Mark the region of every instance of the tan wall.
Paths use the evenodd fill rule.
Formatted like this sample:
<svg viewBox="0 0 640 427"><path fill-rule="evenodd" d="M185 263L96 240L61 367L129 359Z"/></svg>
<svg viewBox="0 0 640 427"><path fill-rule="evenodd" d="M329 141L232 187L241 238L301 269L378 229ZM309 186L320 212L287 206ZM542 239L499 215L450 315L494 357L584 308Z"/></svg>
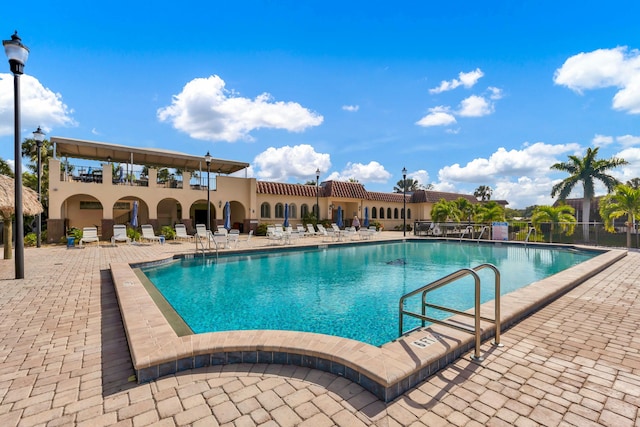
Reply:
<svg viewBox="0 0 640 427"><path fill-rule="evenodd" d="M115 203L139 201L139 224L151 223L156 226L171 225L181 222L193 225L195 211L206 211L207 189L192 189L189 185L191 174L186 171L183 175L184 188L169 188L164 184L156 183L157 169L149 169L149 187L112 183L112 173L110 164L103 164L103 183L75 182L60 175L60 159L50 159L49 170L49 219L55 222L68 220L68 226L77 227L100 225L105 220L121 222L129 211L114 209ZM223 207L228 200L231 205L231 224L244 224L245 229L258 222L276 223L283 222L284 218L275 218L275 207L277 203L296 205L295 217L289 217L292 224L302 223L302 205L306 204L311 213L317 197L257 194L257 186L255 178L242 178L220 175L216 179L216 188L209 193L211 205L212 226L224 223ZM403 224L402 218L387 217L386 208L396 209L400 212L404 204L368 200L319 197L320 220L336 221L338 206L342 207L344 224L350 225L355 214L364 221L364 206L369 208L370 220L380 222L387 230ZM431 204L408 204L406 208L411 209L411 218L407 218L407 223L411 224L416 220L430 218ZM80 201L98 201L103 209L80 209ZM260 215L262 202L270 203L271 216L263 219ZM372 217L372 207L385 209L384 219ZM51 236L54 240L59 236Z"/></svg>

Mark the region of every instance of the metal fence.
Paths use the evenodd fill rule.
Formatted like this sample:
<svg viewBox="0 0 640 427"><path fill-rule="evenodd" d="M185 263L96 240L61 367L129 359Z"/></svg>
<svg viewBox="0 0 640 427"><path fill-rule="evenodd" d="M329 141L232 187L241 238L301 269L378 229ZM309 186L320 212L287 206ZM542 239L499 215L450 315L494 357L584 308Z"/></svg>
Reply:
<svg viewBox="0 0 640 427"><path fill-rule="evenodd" d="M606 231L602 222L580 223L575 223L572 235L567 235L563 228L570 224L554 223L542 223L536 230L530 222L522 221L508 221L508 241L521 241L601 246L627 248L627 226L615 226L615 232ZM491 225L471 223L434 223L430 221L415 221L414 226L414 235L422 236L489 240L493 239ZM640 249L640 242L639 223L630 228L631 237L630 248Z"/></svg>

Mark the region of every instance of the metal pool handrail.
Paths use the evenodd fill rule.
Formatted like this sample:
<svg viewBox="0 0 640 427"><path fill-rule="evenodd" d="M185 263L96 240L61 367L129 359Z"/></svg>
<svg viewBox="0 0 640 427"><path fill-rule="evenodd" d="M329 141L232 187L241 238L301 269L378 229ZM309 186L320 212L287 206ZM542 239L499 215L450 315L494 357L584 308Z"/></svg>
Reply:
<svg viewBox="0 0 640 427"><path fill-rule="evenodd" d="M466 332L474 334L475 338L475 349L473 359L481 362L483 359L480 355L481 334L480 325L480 319L495 324L495 334L494 345L501 346L500 341L500 274L498 268L491 264L486 263L478 266L472 269L467 268L461 269L444 277L402 296L399 302L399 336L403 336L403 316L405 315L420 319L424 328L426 321L442 325ZM475 283L474 313L472 314L455 309L438 305L427 303L426 297L429 292L468 276L473 276ZM495 274L495 319L486 318L480 315L480 278L476 272L485 268L491 268ZM474 325L473 329L446 321L433 318L426 315L426 309L427 307L463 316L474 318ZM420 293L422 294L421 314L405 310L404 305L405 300Z"/></svg>

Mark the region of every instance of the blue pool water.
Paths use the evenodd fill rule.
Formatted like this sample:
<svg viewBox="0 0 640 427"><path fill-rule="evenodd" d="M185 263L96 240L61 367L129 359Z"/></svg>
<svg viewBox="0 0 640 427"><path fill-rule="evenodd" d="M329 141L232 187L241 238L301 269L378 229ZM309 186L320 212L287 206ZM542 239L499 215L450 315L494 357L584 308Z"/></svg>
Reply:
<svg viewBox="0 0 640 427"><path fill-rule="evenodd" d="M495 264L501 272L502 295L561 271L595 256L597 252L537 248L524 246L424 241L332 247L325 249L291 251L224 257L214 260L194 259L143 269L145 274L195 333L232 330L271 329L316 332L350 338L379 346L398 337L398 302L402 295L462 268L472 268L483 263ZM430 301L463 310L473 307L473 279L466 278L430 294ZM489 268L479 272L482 282L482 302L494 299L494 274ZM416 320L405 317L405 331L418 324Z"/></svg>

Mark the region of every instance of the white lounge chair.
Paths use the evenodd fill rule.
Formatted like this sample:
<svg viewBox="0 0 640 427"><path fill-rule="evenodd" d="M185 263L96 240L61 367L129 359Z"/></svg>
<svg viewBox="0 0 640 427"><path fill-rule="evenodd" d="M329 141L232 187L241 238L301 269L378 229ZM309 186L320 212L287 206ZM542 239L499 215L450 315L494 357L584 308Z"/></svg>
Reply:
<svg viewBox="0 0 640 427"><path fill-rule="evenodd" d="M313 224L309 223L308 225L307 223L307 231L306 235L311 236L315 236L318 234L314 228Z"/></svg>
<svg viewBox="0 0 640 427"><path fill-rule="evenodd" d="M238 229L230 229L227 235L227 241L230 247L232 246L237 247L239 241L239 237L240 233Z"/></svg>
<svg viewBox="0 0 640 427"><path fill-rule="evenodd" d="M79 241L79 246L82 247L83 243L87 243L94 242L99 243L99 238L97 232L97 227L84 227L83 230L83 236Z"/></svg>
<svg viewBox="0 0 640 427"><path fill-rule="evenodd" d="M142 241L156 242L160 242L161 238L158 236L156 236L152 225L150 224L145 224L141 226L142 235L141 238Z"/></svg>
<svg viewBox="0 0 640 427"><path fill-rule="evenodd" d="M212 241L217 249L223 249L227 248L228 244L227 235L223 233L216 232L213 235Z"/></svg>
<svg viewBox="0 0 640 427"><path fill-rule="evenodd" d="M188 234L186 228L187 227L183 224L175 224L175 233L174 240L185 240L189 242L193 241L193 236Z"/></svg>
<svg viewBox="0 0 640 427"><path fill-rule="evenodd" d="M113 234L111 240L112 246L119 242L131 243L131 239L127 235L127 230L126 225L122 224L113 224Z"/></svg>
<svg viewBox="0 0 640 427"><path fill-rule="evenodd" d="M267 229L267 238L270 242L281 243L285 243L285 237L281 227L279 228L278 228L274 226L268 226Z"/></svg>

